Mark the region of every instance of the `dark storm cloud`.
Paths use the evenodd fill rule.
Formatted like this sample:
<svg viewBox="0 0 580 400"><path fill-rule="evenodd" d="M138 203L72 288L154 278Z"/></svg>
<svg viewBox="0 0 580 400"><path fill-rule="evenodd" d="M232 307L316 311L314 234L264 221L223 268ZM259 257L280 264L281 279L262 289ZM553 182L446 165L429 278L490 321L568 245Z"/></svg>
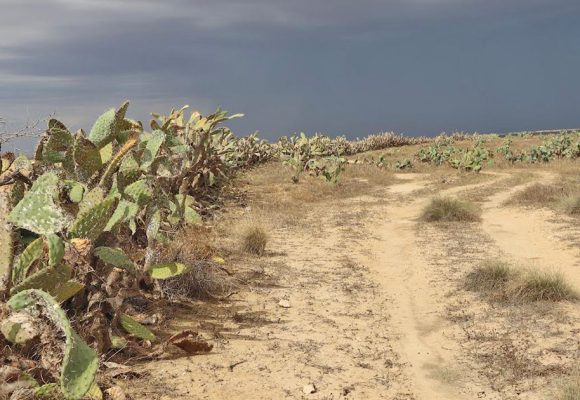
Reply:
<svg viewBox="0 0 580 400"><path fill-rule="evenodd" d="M580 125L580 23L580 4L575 0L409 0L389 1L303 0L123 1L101 0L0 0L2 11L0 30L0 114L17 123L54 112L70 125L88 127L97 114L127 97L133 101L133 115L146 120L148 111L163 111L186 102L206 112L218 106L248 115L233 126L240 134L259 129L268 138L299 131L318 131L355 136L383 130L396 130L411 134L432 134L451 129L499 131Z"/></svg>

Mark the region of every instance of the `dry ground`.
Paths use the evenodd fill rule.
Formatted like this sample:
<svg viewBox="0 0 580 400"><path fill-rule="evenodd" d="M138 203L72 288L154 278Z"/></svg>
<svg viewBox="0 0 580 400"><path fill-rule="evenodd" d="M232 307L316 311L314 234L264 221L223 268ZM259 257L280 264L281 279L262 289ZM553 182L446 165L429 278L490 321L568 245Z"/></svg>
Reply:
<svg viewBox="0 0 580 400"><path fill-rule="evenodd" d="M200 301L179 311L169 327L197 329L215 344L214 351L206 355L136 365L143 378L120 382L134 398L163 399L522 399L579 399L578 377L574 375L580 353L580 307L576 301L505 303L466 289L465 279L483 260L498 259L540 270L558 270L569 284L580 290L580 220L549 208L529 208L505 203L515 194L536 182L549 183L580 173L579 164L553 165L548 168L486 170L483 174L461 174L445 169L399 174L353 164L338 188L318 180L306 180L292 185L289 172L277 165L262 166L238 180L243 196L237 198L214 223L215 244L238 280L238 291L223 301ZM452 196L475 201L481 210L480 222L425 223L418 217L434 195ZM270 234L264 256L245 255L239 241L246 227L262 226ZM567 384L571 397L558 397Z"/></svg>

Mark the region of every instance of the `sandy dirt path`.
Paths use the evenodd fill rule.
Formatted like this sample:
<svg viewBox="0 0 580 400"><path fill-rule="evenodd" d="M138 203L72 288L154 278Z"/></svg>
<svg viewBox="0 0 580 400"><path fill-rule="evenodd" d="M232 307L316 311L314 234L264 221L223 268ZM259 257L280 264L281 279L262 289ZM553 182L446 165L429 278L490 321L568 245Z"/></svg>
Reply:
<svg viewBox="0 0 580 400"><path fill-rule="evenodd" d="M458 290L459 280L477 260L462 260L462 253L480 259L503 251L518 260L559 258L561 262L572 266L579 261L575 250L562 248L554 235L545 233L558 228L538 213L501 208L501 204L519 187L491 196L483 206L483 223L473 223L465 232L467 242L488 244L470 250L449 228L424 227L416 219L433 194L459 195L464 191L485 187L510 176L505 173L496 173L493 179L482 183L458 186L434 194L428 175L400 174L404 181L390 186L377 195L337 201L330 207L324 205L306 212L303 226L272 230L270 248L277 250L261 260L252 290L232 297L231 302L219 305L220 315L211 307L207 314L212 316L214 351L208 355L144 364L139 370L148 376L147 385L125 386L135 398L170 399L357 399L428 400L511 399L514 391L505 391L495 381L492 385L470 353L478 343L470 343L459 323L449 319L449 307L457 307L463 315L482 313L488 306L479 302L476 309L471 305L477 299ZM486 311L491 317L469 320L471 332L477 332L472 324L480 324L478 336L504 325L509 316ZM191 315L191 321L182 321L181 328L194 328L207 333L207 322L199 324L197 315ZM490 338L490 349L475 349L485 357L493 353L497 338ZM520 230L515 222L541 226L542 230ZM516 340L519 333L506 330L507 339ZM531 252L525 249L530 241L539 247ZM525 399L542 398L526 394Z"/></svg>
<svg viewBox="0 0 580 400"><path fill-rule="evenodd" d="M566 276L567 281L580 289L580 246L570 245L560 238L564 227L553 211L545 209L526 209L507 206L503 203L516 193L537 182L550 183L557 179L555 175L542 171L533 182L515 186L509 190L495 194L484 204L482 218L482 228L489 236L493 238L502 251L519 263L534 267L558 270Z"/></svg>

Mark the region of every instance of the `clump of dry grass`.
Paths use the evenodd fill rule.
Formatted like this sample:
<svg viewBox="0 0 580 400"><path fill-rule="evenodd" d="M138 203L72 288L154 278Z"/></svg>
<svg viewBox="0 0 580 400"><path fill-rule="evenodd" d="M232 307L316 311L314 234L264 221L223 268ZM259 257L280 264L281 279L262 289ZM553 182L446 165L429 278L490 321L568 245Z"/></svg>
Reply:
<svg viewBox="0 0 580 400"><path fill-rule="evenodd" d="M245 252L259 256L262 256L265 252L266 247L268 239L268 235L263 227L257 226L249 226L245 231L242 236L242 247Z"/></svg>
<svg viewBox="0 0 580 400"><path fill-rule="evenodd" d="M561 385L556 395L555 400L580 400L580 373L576 372L568 379L562 381Z"/></svg>
<svg viewBox="0 0 580 400"><path fill-rule="evenodd" d="M559 203L560 208L567 214L575 216L580 216L580 194L571 194L562 198Z"/></svg>
<svg viewBox="0 0 580 400"><path fill-rule="evenodd" d="M185 264L189 267L187 272L172 278L160 281L162 291L167 298L172 299L180 298L195 299L217 299L229 296L238 286L236 281L230 276L228 271L212 260L197 260Z"/></svg>
<svg viewBox="0 0 580 400"><path fill-rule="evenodd" d="M488 260L479 266L467 276L466 289L482 292L497 300L519 303L525 303L541 301L548 301L555 302L567 300L578 300L578 294L565 280L562 274L552 271L542 271L534 269L524 269L516 268L501 260Z"/></svg>
<svg viewBox="0 0 580 400"><path fill-rule="evenodd" d="M166 298L186 298L191 299L212 298L219 298L229 295L237 286L236 282L223 267L212 259L218 253L213 244L211 230L204 227L189 227L182 230L179 234L175 235L175 239L159 250L158 262L179 262L185 264L188 268L187 272L176 277L160 281L161 288Z"/></svg>
<svg viewBox="0 0 580 400"><path fill-rule="evenodd" d="M547 206L557 201L568 194L569 190L566 186L553 184L535 183L516 193L508 202L510 204L515 204L535 206Z"/></svg>
<svg viewBox="0 0 580 400"><path fill-rule="evenodd" d="M490 261L488 260L483 263L468 275L466 285L467 289L471 290L486 291L502 290L513 277L515 272L511 266L507 263L499 260Z"/></svg>
<svg viewBox="0 0 580 400"><path fill-rule="evenodd" d="M454 221L471 222L480 220L480 211L478 207L472 203L448 197L437 197L432 199L428 205L424 208L420 219L427 222L449 222Z"/></svg>

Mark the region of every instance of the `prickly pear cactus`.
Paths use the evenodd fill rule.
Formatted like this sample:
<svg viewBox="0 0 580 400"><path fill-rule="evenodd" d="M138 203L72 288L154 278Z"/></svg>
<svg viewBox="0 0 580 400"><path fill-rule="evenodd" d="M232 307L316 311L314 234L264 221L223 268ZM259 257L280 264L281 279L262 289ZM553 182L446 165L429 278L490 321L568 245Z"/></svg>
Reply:
<svg viewBox="0 0 580 400"><path fill-rule="evenodd" d="M106 227L108 222L116 208L118 203L118 198L107 198L107 199L87 210L79 214L69 230L69 236L72 238L85 238L93 241L99 237Z"/></svg>
<svg viewBox="0 0 580 400"><path fill-rule="evenodd" d="M107 111L98 118L94 124L89 134L89 140L94 143L97 147L101 148L115 139L121 129L124 125L124 120L127 109L129 105L129 102L125 102L120 106L119 110L111 109Z"/></svg>
<svg viewBox="0 0 580 400"><path fill-rule="evenodd" d="M98 147L85 137L81 130L75 134L75 140L72 149L72 154L68 154L65 160L65 164L68 168L69 172L73 172L75 177L82 182L88 182L91 177L99 170L102 168L102 162L100 152Z"/></svg>
<svg viewBox="0 0 580 400"><path fill-rule="evenodd" d="M55 300L47 293L40 290L32 289L23 291L11 297L7 304L12 311L25 311L31 308L41 308L43 314L65 335L65 343L60 382L61 390L66 399L80 399L92 388L98 366L98 359L96 354L78 335L72 328L66 315Z"/></svg>
<svg viewBox="0 0 580 400"><path fill-rule="evenodd" d="M123 250L109 247L98 247L94 249L93 254L98 258L105 263L119 268L123 268L133 272L135 268L133 261L127 256Z"/></svg>
<svg viewBox="0 0 580 400"><path fill-rule="evenodd" d="M51 127L49 122L49 128L45 137L45 141L42 146L41 159L48 162L53 163L63 162L65 159L65 151L69 149L73 144L74 140L73 137L65 127L59 127L55 126Z"/></svg>
<svg viewBox="0 0 580 400"><path fill-rule="evenodd" d="M141 206L146 205L151 199L153 192L146 179L142 179L133 183L125 188L124 193L131 199L136 203Z"/></svg>
<svg viewBox="0 0 580 400"><path fill-rule="evenodd" d="M48 249L49 266L54 267L60 264L63 258L65 250L64 243L60 237L54 234L50 234L46 236L46 241Z"/></svg>
<svg viewBox="0 0 580 400"><path fill-rule="evenodd" d="M13 256L13 236L12 231L7 219L8 213L8 201L6 193L0 192L0 288L12 277L9 276L10 266L12 264Z"/></svg>
<svg viewBox="0 0 580 400"><path fill-rule="evenodd" d="M26 277L12 288L10 293L13 294L29 289L38 289L46 291L53 294L56 288L57 288L69 280L72 272L69 266L60 265L54 268L50 267L46 267Z"/></svg>
<svg viewBox="0 0 580 400"><path fill-rule="evenodd" d="M17 258L12 271L12 282L15 283L22 281L27 274L30 267L35 261L42 257L44 249L44 244L42 238L37 238L28 245Z"/></svg>
<svg viewBox="0 0 580 400"><path fill-rule="evenodd" d="M141 168L144 170L148 169L154 161L161 146L164 143L166 136L164 132L160 130L155 130L147 141L145 149L143 155L142 159Z"/></svg>
<svg viewBox="0 0 580 400"><path fill-rule="evenodd" d="M119 321L124 330L130 334L134 336L144 340L155 341L156 337L153 333L144 326L129 316L125 314L121 314Z"/></svg>
<svg viewBox="0 0 580 400"><path fill-rule="evenodd" d="M61 231L68 223L68 219L64 213L55 203L59 193L59 177L51 171L40 176L34 183L31 189L25 194L23 198L13 209L9 215L8 220L19 228L23 228L42 235Z"/></svg>

